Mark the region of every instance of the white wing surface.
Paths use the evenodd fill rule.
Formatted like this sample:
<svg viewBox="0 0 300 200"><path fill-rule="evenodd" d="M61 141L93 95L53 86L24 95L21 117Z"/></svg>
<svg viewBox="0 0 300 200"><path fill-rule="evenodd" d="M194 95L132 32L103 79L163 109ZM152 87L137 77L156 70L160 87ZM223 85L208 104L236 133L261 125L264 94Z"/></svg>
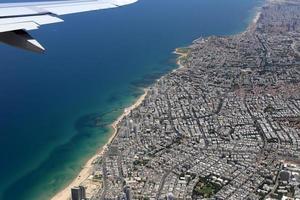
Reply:
<svg viewBox="0 0 300 200"><path fill-rule="evenodd" d="M0 3L0 42L2 42L17 47L36 52L43 52L45 49L34 39L26 31L37 29L42 25L54 23L63 22L64 21L58 17L61 15L90 11L105 9L114 8L131 4L136 2L138 0L69 0L65 1L57 1L39 2L17 3Z"/></svg>

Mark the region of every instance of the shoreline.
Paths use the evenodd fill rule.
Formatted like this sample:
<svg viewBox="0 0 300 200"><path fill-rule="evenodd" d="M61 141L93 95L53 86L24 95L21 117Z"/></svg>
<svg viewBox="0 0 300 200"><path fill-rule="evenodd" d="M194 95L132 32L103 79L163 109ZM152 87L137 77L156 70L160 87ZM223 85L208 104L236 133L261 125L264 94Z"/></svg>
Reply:
<svg viewBox="0 0 300 200"><path fill-rule="evenodd" d="M122 119L127 116L130 112L136 108L143 102L149 91L149 87L143 89L144 93L138 98L136 100L133 104L125 108L124 108L123 112L110 126L112 129L112 133L105 145L97 150L96 154L91 157L84 165L84 166L75 178L66 186L58 192L52 197L51 196L51 200L70 200L71 188L74 187L78 186L83 182L89 178L91 174L95 160L99 159L103 155L105 151L116 136L118 132L118 126ZM177 55L178 55L176 62L177 67L171 71L175 71L181 69L185 67L181 62L181 60L187 56L189 51L185 52L179 51L184 48L177 48L172 52ZM161 78L157 79L158 80Z"/></svg>
<svg viewBox="0 0 300 200"><path fill-rule="evenodd" d="M138 98L136 100L133 104L125 108L123 112L110 126L112 129L112 133L105 145L97 150L96 154L89 159L88 160L75 178L66 186L58 192L52 197L51 196L51 200L69 200L71 196L71 188L74 187L78 186L83 182L88 179L91 175L92 170L94 165L94 161L98 159L102 156L110 144L116 136L118 132L118 125L124 117L126 117L133 110L139 106L144 100L148 93L149 89L145 87L143 94Z"/></svg>
<svg viewBox="0 0 300 200"><path fill-rule="evenodd" d="M52 200L68 200L70 199L71 189L73 187L78 186L84 181L88 179L91 174L92 168L93 170L93 165L94 161L103 155L105 151L113 140L117 135L118 131L118 126L122 119L128 115L133 110L139 106L144 100L148 93L149 89L149 87L143 89L144 93L131 105L125 108L123 112L110 126L112 129L112 133L105 145L98 150L94 156L87 161L84 165L84 166L79 173L72 181L72 182L65 187L54 195L51 199ZM187 67L182 64L182 59L186 58L188 56L189 52L189 48L187 47L180 47L182 48L177 48L172 52L177 55L178 55L176 62L177 67L176 68L171 71L173 72L179 70L185 67ZM261 14L261 10L257 10L256 13L252 19L249 23L249 27L244 31L243 32L247 31L248 28L256 24ZM161 76L161 77L156 80L158 80L164 76Z"/></svg>
<svg viewBox="0 0 300 200"><path fill-rule="evenodd" d="M186 58L189 52L188 48L186 47L182 48L176 48L174 52L173 50L173 53L179 56L178 57L176 60L176 64L178 67L172 70L173 72L177 70L181 69L185 67L182 63L182 59ZM182 49L186 49L188 51L184 52L182 51Z"/></svg>

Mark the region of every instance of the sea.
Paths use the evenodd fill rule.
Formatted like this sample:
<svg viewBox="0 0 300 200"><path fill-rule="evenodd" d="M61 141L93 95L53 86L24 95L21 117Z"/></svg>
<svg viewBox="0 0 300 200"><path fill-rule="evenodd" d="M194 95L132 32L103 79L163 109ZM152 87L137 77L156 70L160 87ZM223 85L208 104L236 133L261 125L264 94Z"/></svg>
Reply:
<svg viewBox="0 0 300 200"><path fill-rule="evenodd" d="M172 53L175 48L189 45L195 39L212 35L229 35L238 33L245 30L254 16L258 7L262 4L262 0L140 0L138 3L120 8L63 16L64 23L43 26L38 30L30 32L48 50L43 54L36 54L0 44L0 200L46 200L66 186L79 172L87 160L100 148L107 142L112 133L109 125L122 113L124 108L133 103L143 92L142 88L147 87L164 74L176 68L176 56ZM10 0L0 0L0 2L14 2Z"/></svg>

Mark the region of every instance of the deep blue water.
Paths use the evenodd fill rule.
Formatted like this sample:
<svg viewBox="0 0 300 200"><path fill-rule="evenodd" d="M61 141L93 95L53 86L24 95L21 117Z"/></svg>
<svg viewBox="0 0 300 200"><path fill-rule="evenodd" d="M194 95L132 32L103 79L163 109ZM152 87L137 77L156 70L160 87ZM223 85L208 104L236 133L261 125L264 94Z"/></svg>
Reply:
<svg viewBox="0 0 300 200"><path fill-rule="evenodd" d="M47 199L70 181L89 157L106 142L110 134L107 126L119 115L122 109L133 101L141 92L138 88L149 84L156 78L175 67L175 57L171 52L177 47L187 45L200 36L233 34L244 30L260 0L141 0L136 4L121 8L64 16L65 23L44 26L39 30L31 32L47 49L45 54L35 54L6 46L0 45L0 192L0 199L12 200L41 199Z"/></svg>

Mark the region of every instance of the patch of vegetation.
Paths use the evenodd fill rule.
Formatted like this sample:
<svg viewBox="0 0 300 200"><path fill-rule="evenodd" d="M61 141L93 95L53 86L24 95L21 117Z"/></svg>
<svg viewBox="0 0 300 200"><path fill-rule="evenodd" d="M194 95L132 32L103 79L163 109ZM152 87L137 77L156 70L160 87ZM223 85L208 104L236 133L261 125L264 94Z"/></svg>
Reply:
<svg viewBox="0 0 300 200"><path fill-rule="evenodd" d="M196 185L193 190L193 197L196 198L202 197L203 198L210 198L215 194L221 189L221 186L215 183L211 182L207 179L202 179L201 177L199 181Z"/></svg>
<svg viewBox="0 0 300 200"><path fill-rule="evenodd" d="M137 160L136 160L132 163L135 165L145 166L149 161L150 160L146 160L141 159Z"/></svg>
<svg viewBox="0 0 300 200"><path fill-rule="evenodd" d="M272 105L268 105L265 109L264 107L264 113L272 113L276 110L275 109Z"/></svg>

